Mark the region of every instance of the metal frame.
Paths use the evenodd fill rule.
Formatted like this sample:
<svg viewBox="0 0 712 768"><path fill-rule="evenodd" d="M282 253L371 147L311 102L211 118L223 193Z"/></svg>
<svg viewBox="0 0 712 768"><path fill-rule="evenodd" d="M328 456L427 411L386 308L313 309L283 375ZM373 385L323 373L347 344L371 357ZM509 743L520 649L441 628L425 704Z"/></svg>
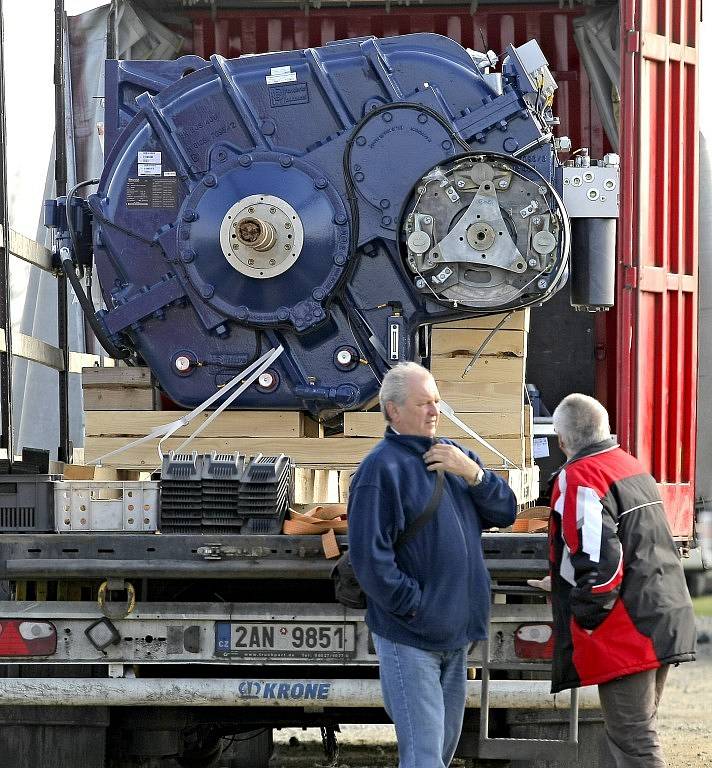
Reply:
<svg viewBox="0 0 712 768"><path fill-rule="evenodd" d="M490 638L495 632L491 631L481 643L481 671L482 677L480 693L480 726L478 748L478 757L492 759L509 759L516 753L517 759L565 761L574 761L578 759L578 715L580 703L580 692L578 688L571 689L567 703L569 711L569 730L567 739L491 738L489 734L489 709L498 705L491 699L491 689L503 682L496 680L492 682L490 672L497 669L507 670L512 668L511 663L493 663L490 656ZM519 594L529 592L536 595L537 589L516 587L511 590ZM551 700L553 709L561 709L560 694L555 694ZM551 673L551 665L547 663L537 663L536 669ZM511 588L494 586L493 593L507 594ZM539 708L546 708L540 703ZM530 669L536 665L530 664Z"/></svg>
<svg viewBox="0 0 712 768"><path fill-rule="evenodd" d="M9 229L9 215L7 197L6 134L4 38L4 18L2 0L0 0L0 229L0 329L4 336L4 343L0 349L0 396L2 400L0 406L1 424L0 447L7 452L7 457L11 459L13 455L12 395L12 348L10 310L10 293L8 244L4 235Z"/></svg>

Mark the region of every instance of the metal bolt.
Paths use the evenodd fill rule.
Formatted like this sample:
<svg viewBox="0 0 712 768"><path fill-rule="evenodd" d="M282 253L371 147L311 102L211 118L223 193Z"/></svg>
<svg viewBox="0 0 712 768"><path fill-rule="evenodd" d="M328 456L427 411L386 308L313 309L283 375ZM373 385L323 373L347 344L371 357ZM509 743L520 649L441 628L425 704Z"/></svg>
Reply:
<svg viewBox="0 0 712 768"><path fill-rule="evenodd" d="M432 217L430 216L424 216L423 221L426 224L432 224Z"/></svg>
<svg viewBox="0 0 712 768"><path fill-rule="evenodd" d="M419 186L417 189L418 194L422 194L426 191L426 187L424 186Z"/></svg>
<svg viewBox="0 0 712 768"><path fill-rule="evenodd" d="M501 188L505 188L508 186L508 182L504 179L503 179L498 182L498 186Z"/></svg>
<svg viewBox="0 0 712 768"><path fill-rule="evenodd" d="M422 278L417 278L415 282L415 284L418 289L422 289L426 287L426 281Z"/></svg>
<svg viewBox="0 0 712 768"><path fill-rule="evenodd" d="M269 262L270 266L275 266L276 264L276 260L274 259L270 259Z"/></svg>
<svg viewBox="0 0 712 768"><path fill-rule="evenodd" d="M191 365L190 359L186 356L180 355L182 356L177 357L174 364L177 370L181 372L184 372L190 369Z"/></svg>
<svg viewBox="0 0 712 768"><path fill-rule="evenodd" d="M270 213L272 214L276 213L276 208L274 207L270 207Z"/></svg>
<svg viewBox="0 0 712 768"><path fill-rule="evenodd" d="M534 224L538 225L539 224L541 223L541 217L537 216L535 216L532 220Z"/></svg>
<svg viewBox="0 0 712 768"><path fill-rule="evenodd" d="M540 279L537 283L537 287L542 290L546 288L548 284L548 281L544 279Z"/></svg>
<svg viewBox="0 0 712 768"><path fill-rule="evenodd" d="M538 191L540 195L545 195L547 191L545 187L543 186L539 186L538 189Z"/></svg>
<svg viewBox="0 0 712 768"><path fill-rule="evenodd" d="M466 183L464 180L458 180L456 183L456 184L458 188L464 188Z"/></svg>
<svg viewBox="0 0 712 768"><path fill-rule="evenodd" d="M534 258L528 260L528 265L533 268L537 267L537 263L536 259L532 259Z"/></svg>
<svg viewBox="0 0 712 768"><path fill-rule="evenodd" d="M288 251L291 250L291 245L289 244L285 244L284 246L284 250Z"/></svg>
<svg viewBox="0 0 712 768"><path fill-rule="evenodd" d="M249 207L248 210L249 213L254 213L254 207Z"/></svg>
<svg viewBox="0 0 712 768"><path fill-rule="evenodd" d="M344 365L349 365L352 360L352 356L350 351L346 349L342 349L337 352L337 360L339 364Z"/></svg>
<svg viewBox="0 0 712 768"><path fill-rule="evenodd" d="M288 220L286 223L285 221L285 228L289 229L291 228L291 224Z"/></svg>
<svg viewBox="0 0 712 768"><path fill-rule="evenodd" d="M274 382L274 378L271 373L265 372L260 375L258 379L259 385L265 388L268 388L272 386Z"/></svg>

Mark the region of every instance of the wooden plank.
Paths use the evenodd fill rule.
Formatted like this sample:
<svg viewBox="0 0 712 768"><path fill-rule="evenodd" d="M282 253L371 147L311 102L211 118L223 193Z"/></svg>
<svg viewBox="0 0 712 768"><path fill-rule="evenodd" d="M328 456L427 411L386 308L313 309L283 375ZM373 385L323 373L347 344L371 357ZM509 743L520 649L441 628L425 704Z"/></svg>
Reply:
<svg viewBox="0 0 712 768"><path fill-rule="evenodd" d="M131 367L125 366L105 367L91 366L82 369L82 387L86 389L100 387L116 388L125 387L139 387L150 388L153 382L151 372L148 367Z"/></svg>
<svg viewBox="0 0 712 768"><path fill-rule="evenodd" d="M83 408L85 412L104 411L132 411L153 412L156 405L156 391L152 388L124 387L126 388L95 388L83 389Z"/></svg>
<svg viewBox="0 0 712 768"><path fill-rule="evenodd" d="M455 353L464 356L468 355L472 356L487 338L489 331L474 329L433 329L431 337L431 352L433 356L451 356ZM522 357L526 357L527 338L528 334L522 331L499 331L490 338L482 352L482 356L503 355Z"/></svg>
<svg viewBox="0 0 712 768"><path fill-rule="evenodd" d="M239 437L229 438L221 437L207 438L199 437L190 443L189 449L204 453L216 450L223 452L239 451L249 455L260 453L267 455L283 453L291 457L296 464L311 465L323 469L356 465L379 441L374 438L327 438L323 439L282 437L278 438L249 438ZM142 469L158 467L157 441L152 441L109 458L105 462L106 466ZM85 442L85 460L90 463L103 455L126 445L130 438L103 437L86 437ZM501 438L490 442L516 464L520 465L524 462L521 453L522 439ZM474 439L457 441L462 445L476 452L487 466L502 466L503 462L497 455L484 448ZM165 451L177 448L182 439L170 438L163 446Z"/></svg>
<svg viewBox="0 0 712 768"><path fill-rule="evenodd" d="M451 406L460 417L463 412L479 413L504 411L505 412L520 411L522 407L523 395L521 384L515 383L491 383L471 386L463 383L442 381L439 386L440 397Z"/></svg>
<svg viewBox="0 0 712 768"><path fill-rule="evenodd" d="M305 436L304 424L307 418L299 411L224 411L208 426L201 436L207 438L215 437L226 438L259 436L263 438L279 437L298 438ZM87 437L140 437L149 433L156 427L176 420L187 414L185 411L128 411L118 418L116 412L91 411L85 414L85 433ZM181 428L175 433L177 437L187 437L202 423L209 417L210 413L204 413L199 415L186 426Z"/></svg>
<svg viewBox="0 0 712 768"><path fill-rule="evenodd" d="M14 230L10 229L9 246L9 252L14 256L47 271L53 271L52 264L52 254L50 250L43 245L19 233Z"/></svg>
<svg viewBox="0 0 712 768"><path fill-rule="evenodd" d="M17 332L12 332L12 352L13 356L43 365L59 371L64 371L64 358L62 350L52 345L28 335Z"/></svg>
<svg viewBox="0 0 712 768"><path fill-rule="evenodd" d="M510 412L476 413L466 413L458 414L462 421L484 437L518 437L522 435L523 424L521 410ZM344 414L344 435L348 437L379 437L383 435L385 425L381 412L349 412ZM438 431L438 436L458 439L466 437L466 433L443 416L441 416Z"/></svg>
<svg viewBox="0 0 712 768"><path fill-rule="evenodd" d="M524 435L527 437L531 437L533 434L533 408L529 405L525 405L523 417L524 417Z"/></svg>
<svg viewBox="0 0 712 768"><path fill-rule="evenodd" d="M503 314L498 314L477 318L468 318L447 323L434 325L433 328L460 328L483 329L491 330L500 322L505 315ZM511 317L502 325L501 330L514 330L529 331L530 327L530 311L528 308L513 313Z"/></svg>
<svg viewBox="0 0 712 768"><path fill-rule="evenodd" d="M518 383L522 387L524 383L526 358L522 357L515 357L481 356L463 380L462 375L473 355L454 355L452 356L437 356L432 358L430 370L437 382L444 381L453 381L468 384L477 384L501 382Z"/></svg>
<svg viewBox="0 0 712 768"><path fill-rule="evenodd" d="M339 498L338 475L338 470L314 469L314 487L312 503L339 503Z"/></svg>

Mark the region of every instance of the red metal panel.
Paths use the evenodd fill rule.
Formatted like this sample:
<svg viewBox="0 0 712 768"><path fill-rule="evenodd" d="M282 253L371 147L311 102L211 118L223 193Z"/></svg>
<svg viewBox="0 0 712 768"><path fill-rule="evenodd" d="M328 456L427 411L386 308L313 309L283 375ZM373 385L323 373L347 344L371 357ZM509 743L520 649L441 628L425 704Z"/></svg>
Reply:
<svg viewBox="0 0 712 768"><path fill-rule="evenodd" d="M383 36L428 31L448 36L467 47L482 49L483 37L489 48L501 53L509 43L520 44L534 38L540 42L559 84L556 108L561 121L560 134L570 136L575 146L590 146L593 156L600 156L609 149L573 39L571 25L573 20L582 13L582 9L554 9L551 5L513 4L478 10L472 15L466 6L438 7L394 8L387 12L383 9L340 8L312 10L308 16L297 10L242 10L190 11L188 15L193 25L193 35L186 40L185 53L194 53L206 57L215 52L228 57L236 57L245 53L256 53L322 45L332 40L369 35Z"/></svg>
<svg viewBox="0 0 712 768"><path fill-rule="evenodd" d="M675 535L690 535L694 511L694 484L697 360L697 197L698 175L697 132L697 34L700 0L622 0L622 96L624 113L621 138L623 206L619 239L618 328L618 391L617 428L622 445L636 454L658 480Z"/></svg>

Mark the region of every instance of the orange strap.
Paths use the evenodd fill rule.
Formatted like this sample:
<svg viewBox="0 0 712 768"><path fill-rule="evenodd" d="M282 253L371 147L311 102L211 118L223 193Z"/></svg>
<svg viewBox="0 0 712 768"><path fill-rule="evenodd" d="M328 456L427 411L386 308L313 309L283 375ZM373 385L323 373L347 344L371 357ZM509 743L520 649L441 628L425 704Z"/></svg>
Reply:
<svg viewBox="0 0 712 768"><path fill-rule="evenodd" d="M346 504L329 504L316 506L305 513L301 513L291 509L289 511L289 518L283 522L283 533L291 535L299 535L322 534L332 530L336 533L346 533L348 528L346 517Z"/></svg>

